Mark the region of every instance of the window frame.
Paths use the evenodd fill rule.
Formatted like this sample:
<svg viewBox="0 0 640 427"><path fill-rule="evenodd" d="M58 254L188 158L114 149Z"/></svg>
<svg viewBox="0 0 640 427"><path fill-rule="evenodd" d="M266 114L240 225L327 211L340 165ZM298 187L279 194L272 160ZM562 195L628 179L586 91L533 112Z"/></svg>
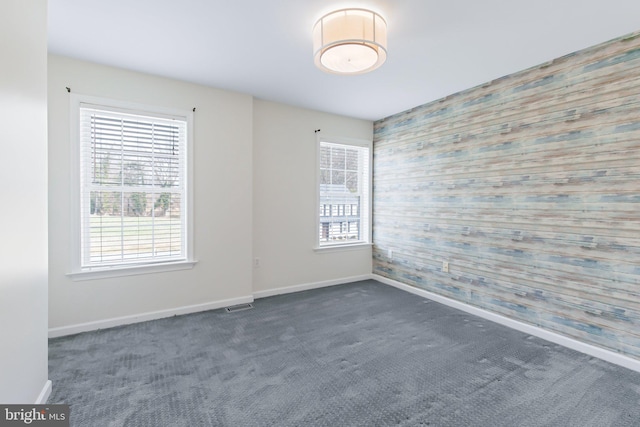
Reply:
<svg viewBox="0 0 640 427"><path fill-rule="evenodd" d="M70 100L71 174L70 220L71 272L66 274L73 280L87 280L190 269L197 263L194 256L193 221L193 115L192 111L141 104L101 97L78 94L70 94ZM82 147L80 129L80 108L86 105L90 105L107 110L131 114L164 118L178 118L185 121L187 129L184 190L185 204L184 211L185 229L184 258L179 260L153 261L129 265L125 264L107 266L85 267L81 266L82 252L82 215L81 211L82 201L81 175Z"/></svg>
<svg viewBox="0 0 640 427"><path fill-rule="evenodd" d="M328 251L354 249L370 247L372 244L372 195L373 185L372 181L373 175L373 144L371 140L360 139L336 136L330 136L317 134L316 139L316 173L315 236L315 245L313 249L316 251ZM321 148L321 143L326 143L365 148L368 150L368 172L366 178L367 199L365 202L366 206L361 207L357 215L360 219L362 225L362 213L366 209L367 216L366 221L366 229L361 230L361 239L354 241L349 241L330 243L321 245L320 238L321 215L319 213L322 205L320 188L321 176L320 164ZM325 207L323 211L329 210L331 214L332 207L330 204L328 209Z"/></svg>

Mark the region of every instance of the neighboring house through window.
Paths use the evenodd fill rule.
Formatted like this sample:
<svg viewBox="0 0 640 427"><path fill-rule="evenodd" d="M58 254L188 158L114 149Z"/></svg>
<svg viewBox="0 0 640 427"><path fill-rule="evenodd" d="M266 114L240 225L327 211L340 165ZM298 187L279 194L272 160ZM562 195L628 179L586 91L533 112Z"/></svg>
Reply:
<svg viewBox="0 0 640 427"><path fill-rule="evenodd" d="M371 157L371 143L367 141L352 140L320 137L318 141L318 162L319 174L318 197L319 214L318 219L318 247L322 247L370 243L370 209L371 175L370 171Z"/></svg>
<svg viewBox="0 0 640 427"><path fill-rule="evenodd" d="M190 162L192 113L148 107L141 107L114 101L76 95L72 99L72 113L74 148L74 206L73 261L72 276L95 275L99 277L115 272L140 272L140 268L154 271L163 269L190 268L193 264L191 229L191 171Z"/></svg>

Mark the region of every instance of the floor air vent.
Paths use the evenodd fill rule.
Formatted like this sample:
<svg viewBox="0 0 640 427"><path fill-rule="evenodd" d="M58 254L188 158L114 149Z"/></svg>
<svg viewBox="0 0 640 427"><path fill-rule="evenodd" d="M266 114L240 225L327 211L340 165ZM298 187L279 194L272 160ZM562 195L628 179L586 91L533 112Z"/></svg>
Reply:
<svg viewBox="0 0 640 427"><path fill-rule="evenodd" d="M253 308L253 306L250 302L245 304L240 304L228 307L225 308L226 311L230 313L240 311L247 310Z"/></svg>

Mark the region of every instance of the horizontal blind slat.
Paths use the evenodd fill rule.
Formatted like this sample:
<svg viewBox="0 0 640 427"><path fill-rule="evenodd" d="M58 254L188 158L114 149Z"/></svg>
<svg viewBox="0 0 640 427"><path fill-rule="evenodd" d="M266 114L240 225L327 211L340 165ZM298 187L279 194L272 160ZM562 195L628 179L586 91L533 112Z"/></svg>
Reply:
<svg viewBox="0 0 640 427"><path fill-rule="evenodd" d="M82 266L86 267L127 265L144 261L180 260L185 258L185 241L186 229L184 199L184 185L186 174L186 121L171 119L144 114L137 116L128 113L81 107L81 212L83 227L81 240Z"/></svg>
<svg viewBox="0 0 640 427"><path fill-rule="evenodd" d="M346 144L320 142L319 157L320 184L319 189L319 245L327 244L346 243L350 241L360 241L368 238L362 233L368 228L369 171L369 147Z"/></svg>

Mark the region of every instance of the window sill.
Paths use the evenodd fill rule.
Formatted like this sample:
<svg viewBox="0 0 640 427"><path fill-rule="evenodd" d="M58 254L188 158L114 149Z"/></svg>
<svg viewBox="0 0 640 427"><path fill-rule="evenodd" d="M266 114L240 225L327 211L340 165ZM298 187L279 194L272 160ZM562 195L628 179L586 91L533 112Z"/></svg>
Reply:
<svg viewBox="0 0 640 427"><path fill-rule="evenodd" d="M197 261L181 261L177 262L156 264L150 264L137 266L123 267L117 267L75 272L66 274L74 281L81 281L108 278L128 276L173 271L190 269L194 267Z"/></svg>
<svg viewBox="0 0 640 427"><path fill-rule="evenodd" d="M359 242L361 243L342 244L330 245L324 246L314 247L314 251L322 253L327 252L331 252L353 250L360 250L372 247L373 243L369 243Z"/></svg>

